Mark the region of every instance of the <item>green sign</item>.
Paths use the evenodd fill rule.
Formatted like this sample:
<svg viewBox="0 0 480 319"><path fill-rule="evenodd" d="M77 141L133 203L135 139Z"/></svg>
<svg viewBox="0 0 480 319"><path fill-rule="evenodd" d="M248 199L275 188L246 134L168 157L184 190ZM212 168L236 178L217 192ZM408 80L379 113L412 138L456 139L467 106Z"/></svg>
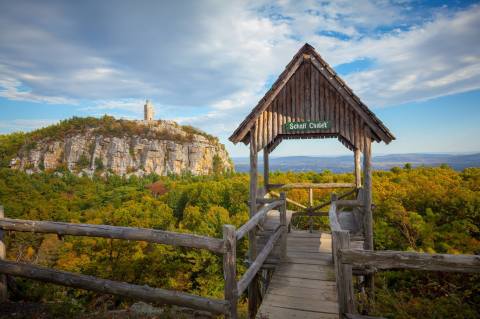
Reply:
<svg viewBox="0 0 480 319"><path fill-rule="evenodd" d="M285 132L308 131L322 130L331 128L331 122L327 120L323 120L325 121L317 121L311 122L313 121L305 122L288 122L284 124Z"/></svg>

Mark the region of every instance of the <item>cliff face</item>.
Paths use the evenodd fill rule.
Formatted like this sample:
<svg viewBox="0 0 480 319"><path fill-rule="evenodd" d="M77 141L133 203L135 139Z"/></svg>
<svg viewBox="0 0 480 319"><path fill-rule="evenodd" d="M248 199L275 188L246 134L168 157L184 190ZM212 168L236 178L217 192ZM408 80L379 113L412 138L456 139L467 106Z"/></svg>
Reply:
<svg viewBox="0 0 480 319"><path fill-rule="evenodd" d="M177 174L189 172L195 175L207 174L220 170L228 170L233 168L228 154L223 145L211 137L189 127L183 127L171 121L136 121L114 120L123 124L112 133L110 129L100 129L96 127L84 127L79 131L71 130L60 138L43 137L25 144L19 151L17 156L11 160L10 167L14 169L21 169L30 172L37 172L43 170L55 170L62 167L71 171L90 175L96 172L109 172L121 175L135 175L140 176L151 173L166 175L170 173Z"/></svg>

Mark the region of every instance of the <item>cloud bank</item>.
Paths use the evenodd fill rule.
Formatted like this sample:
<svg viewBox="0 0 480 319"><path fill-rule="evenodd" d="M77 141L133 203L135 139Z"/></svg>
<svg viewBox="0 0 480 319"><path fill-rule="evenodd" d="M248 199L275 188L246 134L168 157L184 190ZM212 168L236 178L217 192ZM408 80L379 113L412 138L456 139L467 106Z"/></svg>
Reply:
<svg viewBox="0 0 480 319"><path fill-rule="evenodd" d="M160 110L182 122L196 125L212 133L226 136L247 114L303 43L308 42L334 67L351 66L343 77L371 108L390 106L473 90L480 89L480 6L472 5L461 7L419 7L418 3L407 1L248 1L208 1L152 1L87 1L69 2L47 1L0 1L0 96L6 99L65 105L77 105L93 113L111 110L133 112L140 115L143 99L150 98ZM359 61L371 61L367 67L355 69Z"/></svg>

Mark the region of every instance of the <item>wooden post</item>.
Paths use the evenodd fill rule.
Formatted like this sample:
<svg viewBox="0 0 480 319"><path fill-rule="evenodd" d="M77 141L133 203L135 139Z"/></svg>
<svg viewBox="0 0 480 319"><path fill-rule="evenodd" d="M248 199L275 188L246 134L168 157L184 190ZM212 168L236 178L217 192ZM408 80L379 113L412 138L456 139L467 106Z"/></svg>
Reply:
<svg viewBox="0 0 480 319"><path fill-rule="evenodd" d="M237 319L237 303L238 297L236 277L236 238L235 227L232 225L223 225L223 237L225 245L225 252L223 255L223 261L224 283L225 281L224 292L225 300L229 302L229 309L227 317L233 319Z"/></svg>
<svg viewBox="0 0 480 319"><path fill-rule="evenodd" d="M309 229L310 233L313 233L313 218L312 214L313 200L313 189L311 188L309 188Z"/></svg>
<svg viewBox="0 0 480 319"><path fill-rule="evenodd" d="M256 195L257 197L257 150L256 131L257 129L255 125L250 132L250 219L256 214L257 210ZM255 277L251 282L248 289L248 308L249 318L254 318L258 307L259 298L258 281ZM255 261L257 255L256 236L256 229L254 228L249 231L249 266Z"/></svg>
<svg viewBox="0 0 480 319"><path fill-rule="evenodd" d="M364 250L374 250L373 241L373 219L371 207L372 205L372 180L371 157L371 139L366 135L364 145L364 184L363 190L364 212L364 229L365 233ZM365 276L365 286L368 290L367 291L368 298L370 302L370 306L372 306L374 301L374 279L373 274L369 274ZM370 311L371 309L367 310Z"/></svg>
<svg viewBox="0 0 480 319"><path fill-rule="evenodd" d="M339 257L340 255L339 251L342 249L350 249L350 240L349 231L332 231L332 238L335 270L336 276L337 290L339 306L339 314L341 319L345 313L356 313L356 308L355 306L352 273L352 266L347 264L342 264Z"/></svg>
<svg viewBox="0 0 480 319"><path fill-rule="evenodd" d="M360 188L362 184L361 177L361 166L360 161L361 153L360 149L356 148L354 152L354 156L355 172L355 183L357 188Z"/></svg>
<svg viewBox="0 0 480 319"><path fill-rule="evenodd" d="M364 153L364 191L363 195L364 201L364 221L365 237L364 248L367 250L373 250L373 219L371 207L372 205L372 182L371 159L371 139L366 136L364 146L365 144Z"/></svg>
<svg viewBox="0 0 480 319"><path fill-rule="evenodd" d="M268 193L269 175L269 153L266 147L263 151L264 169L264 187L266 192Z"/></svg>
<svg viewBox="0 0 480 319"><path fill-rule="evenodd" d="M7 292L7 284L6 275L2 274L0 274L0 302L6 302L8 297ZM5 260L6 258L6 248L5 244L3 240L4 235L4 231L0 229L0 260ZM0 206L0 218L4 218L4 210L3 206Z"/></svg>
<svg viewBox="0 0 480 319"><path fill-rule="evenodd" d="M335 261L335 253L334 240L333 236L334 236L333 232L332 231L331 243L332 257ZM331 196L331 201L329 202L333 203L337 201L337 195L334 193L332 193Z"/></svg>
<svg viewBox="0 0 480 319"><path fill-rule="evenodd" d="M281 257L282 259L286 257L287 249L287 228L286 207L286 196L285 192L281 192L280 195L280 199L284 201L280 207L280 224L283 228L283 231L281 239Z"/></svg>

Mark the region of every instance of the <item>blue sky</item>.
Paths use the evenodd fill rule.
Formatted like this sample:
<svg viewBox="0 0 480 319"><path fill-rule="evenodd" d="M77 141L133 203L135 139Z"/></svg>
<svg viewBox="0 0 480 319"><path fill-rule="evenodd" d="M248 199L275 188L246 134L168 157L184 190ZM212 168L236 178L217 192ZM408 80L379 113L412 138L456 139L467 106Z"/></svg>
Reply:
<svg viewBox="0 0 480 319"><path fill-rule="evenodd" d="M233 145L226 139L255 105L304 42L311 43L398 138L389 145L375 144L373 151L378 153L441 152L480 152L480 5L475 1L411 1L407 0L313 1L132 1L14 1L0 0L0 133L34 129L73 116L98 116L108 114L123 118L140 119L145 98L151 99L155 106L157 118L176 120L184 124L191 124L219 137L233 156L246 156L249 149L243 145ZM335 140L285 141L274 152L273 156L294 155L327 155L348 154L347 150Z"/></svg>

